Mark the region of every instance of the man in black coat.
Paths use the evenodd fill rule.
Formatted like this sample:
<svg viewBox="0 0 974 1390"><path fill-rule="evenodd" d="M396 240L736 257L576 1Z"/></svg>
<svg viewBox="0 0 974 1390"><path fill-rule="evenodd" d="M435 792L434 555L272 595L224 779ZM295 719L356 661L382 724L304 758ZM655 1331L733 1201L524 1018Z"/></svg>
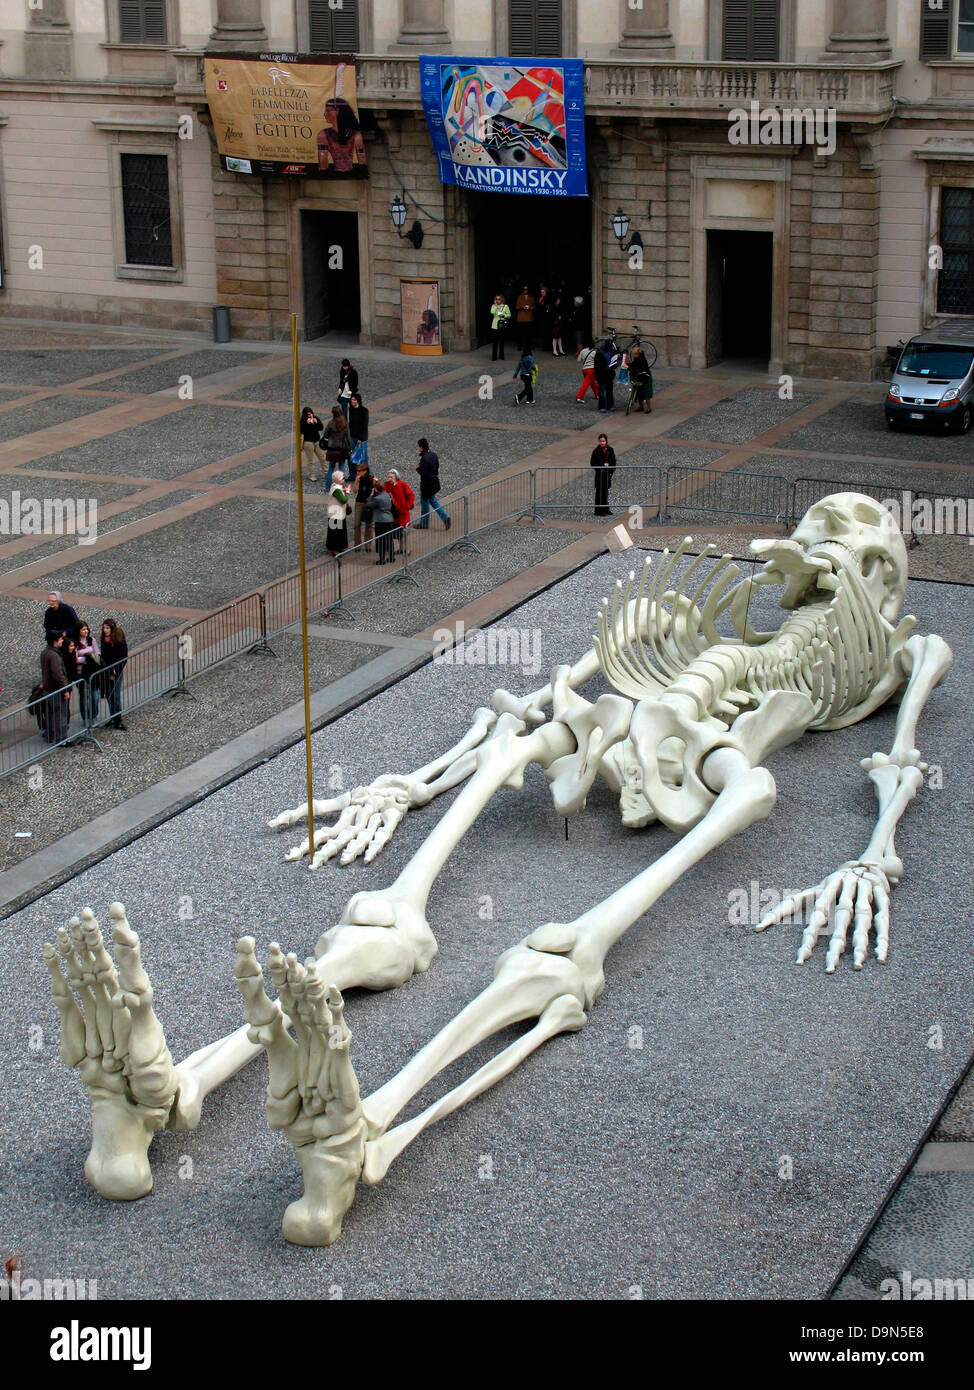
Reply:
<svg viewBox="0 0 974 1390"><path fill-rule="evenodd" d="M69 685L60 650L64 639L61 631L52 631L48 637L48 644L41 656L41 682L45 695L49 697L43 703L43 734L45 741L52 744L61 742L66 736L68 720L68 703L70 692L61 693Z"/></svg>
<svg viewBox="0 0 974 1390"><path fill-rule="evenodd" d="M77 613L72 606L62 601L61 593L53 590L49 595L47 608L44 615L43 622L45 637L49 640L51 633L68 633L72 635L76 633L80 621Z"/></svg>
<svg viewBox="0 0 974 1390"><path fill-rule="evenodd" d="M613 387L618 359L618 355L610 343L604 342L597 347L594 365L594 376L599 392L598 413L607 413L614 410L614 400Z"/></svg>
<svg viewBox="0 0 974 1390"><path fill-rule="evenodd" d="M608 500L609 491L617 464L614 451L608 444L606 434L599 434L598 443L590 458L590 465L595 471L595 501L594 514L598 516L611 515Z"/></svg>
<svg viewBox="0 0 974 1390"><path fill-rule="evenodd" d="M428 439L424 437L418 439L419 461L415 469L419 474L420 482L421 518L416 525L420 528L428 528L430 507L443 519L445 529L450 530L451 519L438 501L436 494L440 489L439 462L437 454L431 450Z"/></svg>

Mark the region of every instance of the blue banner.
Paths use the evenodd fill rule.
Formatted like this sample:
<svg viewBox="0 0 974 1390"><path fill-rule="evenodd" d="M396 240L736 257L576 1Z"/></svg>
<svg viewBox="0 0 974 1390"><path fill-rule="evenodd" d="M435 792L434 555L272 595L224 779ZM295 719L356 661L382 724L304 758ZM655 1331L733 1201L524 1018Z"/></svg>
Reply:
<svg viewBox="0 0 974 1390"><path fill-rule="evenodd" d="M586 196L583 61L575 59L461 58L425 55L420 58L422 100L442 182L479 191L557 196Z"/></svg>

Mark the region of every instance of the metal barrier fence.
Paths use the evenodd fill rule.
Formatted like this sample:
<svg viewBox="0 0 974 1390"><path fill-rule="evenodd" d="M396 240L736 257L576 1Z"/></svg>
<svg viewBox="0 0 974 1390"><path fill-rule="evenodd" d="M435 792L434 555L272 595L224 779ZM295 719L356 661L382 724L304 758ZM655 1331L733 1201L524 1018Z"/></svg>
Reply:
<svg viewBox="0 0 974 1390"><path fill-rule="evenodd" d="M962 535L970 538L974 532L974 498L967 496L949 497L923 489L916 489L893 483L888 484L840 483L835 480L799 477L792 486L791 523L797 522L809 507L831 493L838 491L860 492L884 504L897 518L901 533L910 536L912 544L920 545L923 534Z"/></svg>
<svg viewBox="0 0 974 1390"><path fill-rule="evenodd" d="M83 719L79 730L80 693L83 682L77 681L63 689L43 696L34 704L29 699L0 715L0 778L26 766L32 766L47 754L85 734L88 721Z"/></svg>
<svg viewBox="0 0 974 1390"><path fill-rule="evenodd" d="M595 475L597 471L588 465L574 466L545 466L532 471L531 517L540 521L543 514L593 514L595 503ZM652 465L627 465L623 463L617 466L612 476L609 492L609 505L615 512L639 508L646 516L660 519L662 512L662 468ZM639 526L647 524L646 520L640 519Z"/></svg>
<svg viewBox="0 0 974 1390"><path fill-rule="evenodd" d="M660 519L665 522L672 511L701 512L723 516L741 516L759 519L769 519L786 526L789 517L790 483L783 475L752 473L696 467L692 465L668 466Z"/></svg>

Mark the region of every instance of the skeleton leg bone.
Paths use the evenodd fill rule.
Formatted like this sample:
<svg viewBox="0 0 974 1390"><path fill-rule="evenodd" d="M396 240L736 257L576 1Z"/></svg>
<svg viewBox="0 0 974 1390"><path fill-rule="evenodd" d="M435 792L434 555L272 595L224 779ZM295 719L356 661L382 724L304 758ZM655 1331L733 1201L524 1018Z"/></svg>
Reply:
<svg viewBox="0 0 974 1390"><path fill-rule="evenodd" d="M707 757L706 775L718 796L705 816L674 846L634 880L574 922L543 926L498 959L494 981L409 1062L403 1070L361 1104L369 1138L364 1145L362 1175L367 1184L379 1181L391 1162L423 1129L513 1071L530 1052L555 1033L582 1027L588 1009L604 988L603 962L610 947L672 884L705 855L743 829L770 814L775 798L774 781L765 769L752 767L744 753L732 748L720 748ZM538 1024L462 1084L405 1125L387 1129L397 1114L435 1075L495 1033L526 1018L538 1018ZM334 1231L336 1206L351 1196L343 1169L340 1190L329 1197L330 1227ZM357 1142L358 1113L349 1128L349 1140ZM297 1046L312 1055L308 1042L298 1035Z"/></svg>

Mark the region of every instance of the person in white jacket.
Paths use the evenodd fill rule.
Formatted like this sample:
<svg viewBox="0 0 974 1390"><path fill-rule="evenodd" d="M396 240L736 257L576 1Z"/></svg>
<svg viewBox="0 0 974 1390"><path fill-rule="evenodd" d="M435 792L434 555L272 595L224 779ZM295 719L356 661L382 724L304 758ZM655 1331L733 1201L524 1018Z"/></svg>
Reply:
<svg viewBox="0 0 974 1390"><path fill-rule="evenodd" d="M587 391L591 388L593 394L598 401L598 387L594 377L595 349L591 344L583 344L577 354L577 360L583 372L583 379L582 384L576 396L576 402L582 404Z"/></svg>

